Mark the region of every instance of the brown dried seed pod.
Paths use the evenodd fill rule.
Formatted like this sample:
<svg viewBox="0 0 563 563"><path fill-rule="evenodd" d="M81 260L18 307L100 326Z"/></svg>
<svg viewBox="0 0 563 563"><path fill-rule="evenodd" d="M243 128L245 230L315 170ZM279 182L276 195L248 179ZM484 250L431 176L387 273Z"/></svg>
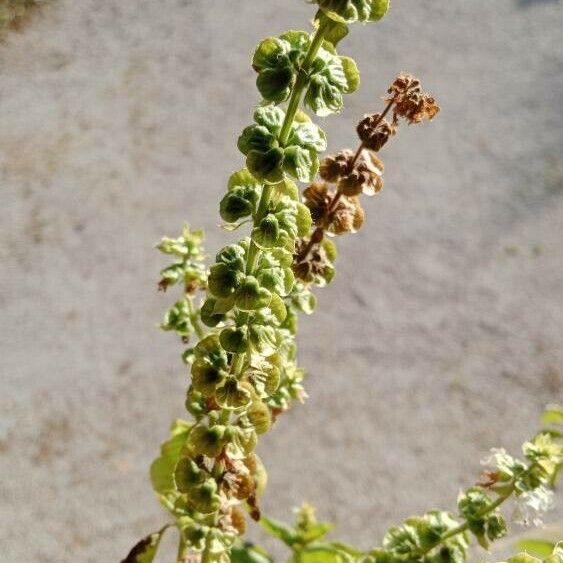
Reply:
<svg viewBox="0 0 563 563"><path fill-rule="evenodd" d="M319 170L320 177L329 182L336 183L339 179L339 178L348 173L354 153L351 149L344 149L338 153L325 157L321 162Z"/></svg>
<svg viewBox="0 0 563 563"><path fill-rule="evenodd" d="M379 151L396 132L396 127L381 117L380 113L366 115L359 123L357 127L357 132L365 148L375 151Z"/></svg>
<svg viewBox="0 0 563 563"><path fill-rule="evenodd" d="M412 76L407 74L399 74L387 92L391 95L387 96L385 101L394 101L395 106L393 110L393 123L397 123L399 118L403 118L407 120L409 124L421 123L424 119L432 120L440 110L433 97L423 91L420 82Z"/></svg>
<svg viewBox="0 0 563 563"><path fill-rule="evenodd" d="M404 93L408 91L416 91L421 92L421 86L420 81L410 74L406 73L399 73L396 77L391 85L388 90L388 93L392 95L385 99L389 100L393 98L393 94L400 94Z"/></svg>
<svg viewBox="0 0 563 563"><path fill-rule="evenodd" d="M346 233L354 233L358 231L364 223L365 215L364 211L357 196L350 197L345 196L341 197L335 210L332 214L332 220L328 229L328 232L335 235L340 235Z"/></svg>
<svg viewBox="0 0 563 563"><path fill-rule="evenodd" d="M239 507L231 507L230 514L231 526L235 529L240 536L244 535L246 531L246 519L244 511Z"/></svg>
<svg viewBox="0 0 563 563"><path fill-rule="evenodd" d="M324 182L315 182L305 189L303 194L306 206L309 208L314 225L321 226L324 222L332 197L329 193L329 186Z"/></svg>
<svg viewBox="0 0 563 563"><path fill-rule="evenodd" d="M234 495L237 499L242 500L247 498L254 492L255 486L254 480L249 471L248 473L241 473L237 475L234 481L234 487L233 491Z"/></svg>
<svg viewBox="0 0 563 563"><path fill-rule="evenodd" d="M338 181L337 188L340 193L347 196L355 196L361 193L371 196L380 191L383 186L383 181L382 176L384 167L382 161L377 157L373 151L367 150L362 150L351 172L343 177Z"/></svg>

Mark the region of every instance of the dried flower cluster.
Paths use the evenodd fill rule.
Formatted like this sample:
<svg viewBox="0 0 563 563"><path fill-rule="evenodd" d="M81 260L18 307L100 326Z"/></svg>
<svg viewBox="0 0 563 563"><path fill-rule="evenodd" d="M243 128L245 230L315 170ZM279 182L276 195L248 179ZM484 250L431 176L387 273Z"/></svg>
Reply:
<svg viewBox="0 0 563 563"><path fill-rule="evenodd" d="M402 73L397 76L388 90L388 95L384 99L387 105L381 113L367 114L358 124L356 129L361 143L356 150L344 149L334 154L326 156L320 163L319 174L322 180L313 182L304 192L304 199L316 228L312 236L307 240L298 241L296 249L294 271L297 278L305 282L311 282L312 272L322 270L323 258L319 245L323 242L324 233L331 235L339 235L356 232L363 226L365 215L358 196L362 195L373 196L382 190L384 165L376 153L385 145L392 136L396 135L401 118L410 123L420 123L425 119L432 120L440 110L433 97L423 91L419 80L410 75ZM391 110L393 114L392 124L388 122L385 117Z"/></svg>

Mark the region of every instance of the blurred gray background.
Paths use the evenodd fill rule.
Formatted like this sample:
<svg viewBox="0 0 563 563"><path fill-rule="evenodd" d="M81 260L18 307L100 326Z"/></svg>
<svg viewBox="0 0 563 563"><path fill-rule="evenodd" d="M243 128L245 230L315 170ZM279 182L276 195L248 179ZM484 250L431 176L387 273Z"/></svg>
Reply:
<svg viewBox="0 0 563 563"><path fill-rule="evenodd" d="M357 59L363 77L360 92L347 98L343 115L324 120L331 150L355 144L354 125L362 113L380 108L379 98L398 70L414 72L439 101L443 111L433 124L403 129L384 151L386 188L379 196L365 201L368 222L358 235L341 238L337 277L329 289L319 291L318 313L301 321L301 363L308 371L309 401L282 418L258 446L271 478L263 506L272 517L291 518L291 508L305 499L317 505L320 516L337 524L338 537L367 548L378 543L384 530L410 514L434 507L453 508L459 488L472 483L480 470L479 460L492 445L515 449L535 431L544 404L563 399L563 279L562 44L563 10L560 2L545 0L395 0L387 17L377 25L355 26L339 50ZM167 262L152 248L163 234L176 235L185 221L207 229L209 254L236 236L218 229L218 204L230 172L243 164L234 142L259 101L249 60L256 44L266 36L307 27L314 8L299 0L57 0L46 7L0 45L1 388L0 393L0 559L8 563L118 562L139 537L159 527L165 518L152 493L146 474L173 417L182 416L186 377L175 338L154 326L175 295L157 293L158 270Z"/></svg>

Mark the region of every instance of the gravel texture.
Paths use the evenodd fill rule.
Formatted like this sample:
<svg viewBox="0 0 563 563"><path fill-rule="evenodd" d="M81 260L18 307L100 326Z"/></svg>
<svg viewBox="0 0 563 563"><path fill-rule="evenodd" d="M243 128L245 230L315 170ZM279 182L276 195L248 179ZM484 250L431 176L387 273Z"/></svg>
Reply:
<svg viewBox="0 0 563 563"><path fill-rule="evenodd" d="M242 165L235 141L258 99L248 58L260 38L305 26L314 9L302 1L273 0L57 0L0 44L0 305L3 321L0 331L0 559L9 563L117 563L140 536L159 527L164 519L148 484L147 469L173 418L182 415L186 378L175 339L154 327L173 296L156 293L158 270L166 263L152 247L162 234L176 235L185 221L207 229L210 254L235 235L218 230L217 206L229 173ZM378 99L398 70L418 75L443 106L439 118L429 126L405 128L384 151L386 189L366 203L367 223L358 235L341 238L337 277L331 287L319 292L319 312L301 322L301 364L309 370L308 403L280 420L258 447L271 475L263 505L267 514L288 519L291 507L305 499L317 505L321 516L336 523L340 538L368 547L377 543L386 527L413 513L434 507L452 508L459 488L473 482L485 451L499 444L514 449L535 430L543 405L563 398L563 179L561 109L563 102L562 2L539 0L395 1L386 19L374 26L356 26L340 50L357 58L362 74L361 92L349 98L341 117L323 120L332 150L355 143L354 124L364 112L380 108ZM159 561L172 561L164 551Z"/></svg>

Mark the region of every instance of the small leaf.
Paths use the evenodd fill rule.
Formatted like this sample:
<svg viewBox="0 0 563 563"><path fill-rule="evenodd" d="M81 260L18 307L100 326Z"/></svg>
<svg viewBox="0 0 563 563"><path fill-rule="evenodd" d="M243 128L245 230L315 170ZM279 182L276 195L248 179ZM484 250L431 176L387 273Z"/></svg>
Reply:
<svg viewBox="0 0 563 563"><path fill-rule="evenodd" d="M558 425L563 424L563 407L559 405L548 405L541 419L542 424L556 424Z"/></svg>
<svg viewBox="0 0 563 563"><path fill-rule="evenodd" d="M267 553L264 549L256 545L238 543L231 549L231 563L273 563L273 559Z"/></svg>
<svg viewBox="0 0 563 563"><path fill-rule="evenodd" d="M533 539L524 539L516 542L516 548L521 551L528 552L543 558L548 557L554 551L555 545L554 543L545 540Z"/></svg>
<svg viewBox="0 0 563 563"><path fill-rule="evenodd" d="M260 524L264 530L272 536L277 538L290 547L298 540L298 534L294 528L282 522L262 516L260 520Z"/></svg>
<svg viewBox="0 0 563 563"><path fill-rule="evenodd" d="M171 525L166 525L161 530L146 537L139 541L132 549L126 558L120 563L152 563L157 553L158 547L164 533Z"/></svg>

